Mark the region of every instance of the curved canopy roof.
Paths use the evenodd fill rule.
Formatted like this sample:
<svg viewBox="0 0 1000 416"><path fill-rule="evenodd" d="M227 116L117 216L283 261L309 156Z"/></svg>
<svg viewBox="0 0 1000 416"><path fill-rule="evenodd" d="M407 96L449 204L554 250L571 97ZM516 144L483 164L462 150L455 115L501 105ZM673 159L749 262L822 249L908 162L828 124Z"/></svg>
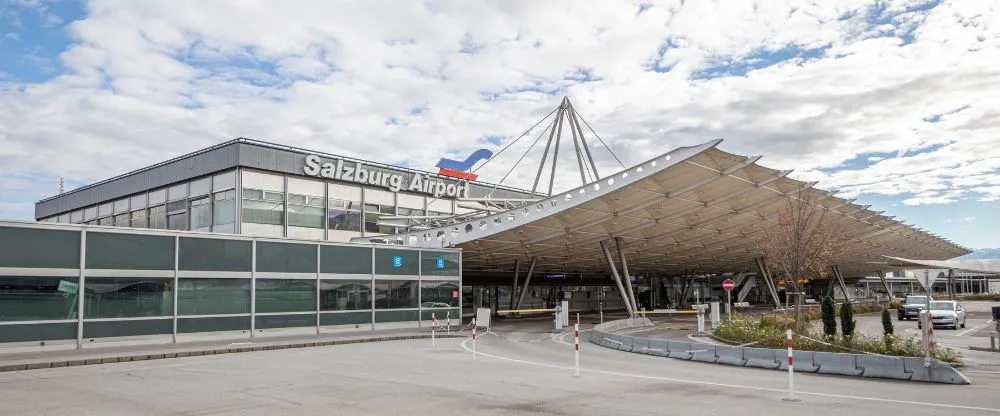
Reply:
<svg viewBox="0 0 1000 416"><path fill-rule="evenodd" d="M536 270L566 272L610 272L599 243L620 236L630 272L669 275L687 272L706 273L750 270L762 230L775 224L776 216L786 198L801 196L817 209L828 209L827 220L850 237L850 254L839 265L845 275L860 275L874 271L886 255L946 260L970 252L965 248L844 199L800 181L786 177L791 171L779 171L756 164L759 157L741 156L718 150L719 140L681 148L583 186L520 207L447 226L384 237L412 247L462 247L464 270L511 269L515 259L537 258Z"/></svg>
<svg viewBox="0 0 1000 416"><path fill-rule="evenodd" d="M982 259L962 260L940 260L910 259L890 256L886 256L890 261L885 263L891 267L910 268L924 268L953 269L957 271L992 274L1000 274L1000 260L986 260Z"/></svg>

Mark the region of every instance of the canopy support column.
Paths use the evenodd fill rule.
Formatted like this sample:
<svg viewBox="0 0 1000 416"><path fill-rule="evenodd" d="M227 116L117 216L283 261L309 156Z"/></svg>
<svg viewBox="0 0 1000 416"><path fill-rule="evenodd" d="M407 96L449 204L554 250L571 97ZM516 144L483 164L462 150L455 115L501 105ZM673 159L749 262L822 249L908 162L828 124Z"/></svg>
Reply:
<svg viewBox="0 0 1000 416"><path fill-rule="evenodd" d="M633 311L637 311L638 309L628 269L624 251L622 249L622 242L620 237L616 237L615 242L616 248L619 254L622 269L623 277L629 298Z"/></svg>
<svg viewBox="0 0 1000 416"><path fill-rule="evenodd" d="M614 262L610 251L604 241L600 241L600 245L612 275L612 277L618 289L629 316L634 318L634 312L617 270L617 268Z"/></svg>
<svg viewBox="0 0 1000 416"><path fill-rule="evenodd" d="M531 278L535 267L537 257L532 257L529 266L527 273L526 279L523 285L519 296L517 301L512 308L516 310L519 308L525 296L530 283Z"/></svg>
<svg viewBox="0 0 1000 416"><path fill-rule="evenodd" d="M765 283L775 305L775 309L781 309L781 303L777 291L776 286L762 257L757 257L755 261L761 276L761 278Z"/></svg>
<svg viewBox="0 0 1000 416"><path fill-rule="evenodd" d="M886 278L884 271L880 270L877 270L876 272L881 281L882 284L886 291L891 301L894 297L891 288Z"/></svg>
<svg viewBox="0 0 1000 416"><path fill-rule="evenodd" d="M510 294L509 306L512 310L515 303L515 299L517 295L517 289L519 277L519 273L520 259L515 259L514 264L514 273L513 282Z"/></svg>

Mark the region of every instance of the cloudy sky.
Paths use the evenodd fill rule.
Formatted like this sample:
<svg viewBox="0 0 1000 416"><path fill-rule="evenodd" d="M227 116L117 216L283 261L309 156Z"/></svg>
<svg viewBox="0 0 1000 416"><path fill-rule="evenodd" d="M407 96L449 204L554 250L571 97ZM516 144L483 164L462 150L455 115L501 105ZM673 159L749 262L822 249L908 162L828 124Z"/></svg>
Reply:
<svg viewBox="0 0 1000 416"><path fill-rule="evenodd" d="M462 157L481 146L497 152L551 111L565 95L626 166L682 146L722 138L724 151L765 156L760 163L770 167L796 170L792 177L814 181L972 249L1000 245L1000 0L679 1L458 1L392 2L312 0L262 1L232 0L0 0L0 218L31 219L35 201L57 193L60 176L69 189L241 136L429 170L441 156ZM483 180L499 181L523 154L528 154L503 183L530 187L544 141L528 152L538 128L480 170ZM572 151L561 151L559 188L580 184ZM600 169L608 172L618 166L610 152L591 134Z"/></svg>

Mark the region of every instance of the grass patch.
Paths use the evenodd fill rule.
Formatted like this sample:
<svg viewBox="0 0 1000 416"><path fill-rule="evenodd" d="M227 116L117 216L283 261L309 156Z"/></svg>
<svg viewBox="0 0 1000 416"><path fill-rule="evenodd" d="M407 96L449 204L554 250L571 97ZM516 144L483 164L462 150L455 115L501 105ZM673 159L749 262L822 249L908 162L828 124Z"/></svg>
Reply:
<svg viewBox="0 0 1000 416"><path fill-rule="evenodd" d="M794 333L793 340L795 348L804 351L812 351L850 353L870 353L894 356L921 357L925 356L925 350L917 338L905 338L895 335L888 335L880 337L872 337L856 333L848 341L838 337L826 337L819 331L808 329ZM794 320L792 316L770 315L758 318L746 315L734 314L732 319L723 319L714 333L721 340L734 344L742 344L756 342L755 347L774 348L786 348L785 331L794 327ZM961 356L957 351L946 348L934 348L931 352L931 356L942 361L952 363L960 362ZM804 328L811 328L808 324Z"/></svg>
<svg viewBox="0 0 1000 416"><path fill-rule="evenodd" d="M962 301L970 300L970 301L974 300L983 301L995 301L1000 302L1000 294L982 294L978 295L957 296L956 299Z"/></svg>

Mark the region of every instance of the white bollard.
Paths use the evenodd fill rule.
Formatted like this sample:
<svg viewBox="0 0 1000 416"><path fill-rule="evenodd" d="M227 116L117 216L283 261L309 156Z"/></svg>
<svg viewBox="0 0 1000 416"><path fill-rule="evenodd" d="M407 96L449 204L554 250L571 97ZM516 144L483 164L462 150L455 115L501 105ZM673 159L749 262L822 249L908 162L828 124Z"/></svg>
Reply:
<svg viewBox="0 0 1000 416"><path fill-rule="evenodd" d="M720 302L711 302L711 325L713 329L716 329L721 318L720 309Z"/></svg>
<svg viewBox="0 0 1000 416"><path fill-rule="evenodd" d="M787 344L788 373L788 387L789 397L783 400L794 402L799 400L794 398L793 364L793 333L791 329L786 330Z"/></svg>
<svg viewBox="0 0 1000 416"><path fill-rule="evenodd" d="M449 334L450 334L450 311L446 312L446 333Z"/></svg>
<svg viewBox="0 0 1000 416"><path fill-rule="evenodd" d="M699 336L705 335L705 325L704 308L699 306L697 310L697 331Z"/></svg>
<svg viewBox="0 0 1000 416"><path fill-rule="evenodd" d="M436 349L436 330L437 322L436 318L435 313L432 313L432 349Z"/></svg>
<svg viewBox="0 0 1000 416"><path fill-rule="evenodd" d="M579 352L579 323L574 325L575 334L574 338L575 352L575 377L579 377L580 373Z"/></svg>
<svg viewBox="0 0 1000 416"><path fill-rule="evenodd" d="M472 323L472 342L473 358L475 361L476 357L476 322L475 318L473 318Z"/></svg>

